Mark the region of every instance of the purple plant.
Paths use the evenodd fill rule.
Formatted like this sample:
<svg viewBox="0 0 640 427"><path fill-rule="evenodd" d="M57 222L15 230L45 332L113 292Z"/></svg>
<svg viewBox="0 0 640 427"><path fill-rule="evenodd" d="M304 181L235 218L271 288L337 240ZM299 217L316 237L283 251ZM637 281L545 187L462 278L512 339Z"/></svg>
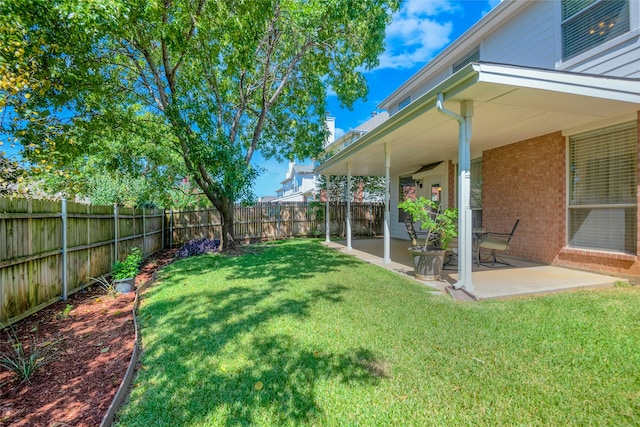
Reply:
<svg viewBox="0 0 640 427"><path fill-rule="evenodd" d="M212 252L218 252L220 247L220 240L214 239L202 238L204 239L195 239L190 241L185 244L178 250L176 254L176 258L184 258L197 255L204 254Z"/></svg>

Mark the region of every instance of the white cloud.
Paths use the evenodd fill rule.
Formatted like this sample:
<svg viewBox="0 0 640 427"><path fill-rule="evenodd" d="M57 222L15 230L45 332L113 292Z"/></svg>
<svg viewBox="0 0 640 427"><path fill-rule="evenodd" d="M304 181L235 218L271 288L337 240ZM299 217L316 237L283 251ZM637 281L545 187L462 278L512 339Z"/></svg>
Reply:
<svg viewBox="0 0 640 427"><path fill-rule="evenodd" d="M339 138L343 135L345 134L345 130L341 128L337 127L336 126L334 134L334 138L337 140Z"/></svg>
<svg viewBox="0 0 640 427"><path fill-rule="evenodd" d="M439 51L450 42L450 37L453 27L452 22L442 19L441 14L449 14L459 10L459 4L450 0L407 0L399 11L395 14L391 23L387 28L385 41L387 48L380 58L380 64L378 69L387 68L410 68L427 62Z"/></svg>

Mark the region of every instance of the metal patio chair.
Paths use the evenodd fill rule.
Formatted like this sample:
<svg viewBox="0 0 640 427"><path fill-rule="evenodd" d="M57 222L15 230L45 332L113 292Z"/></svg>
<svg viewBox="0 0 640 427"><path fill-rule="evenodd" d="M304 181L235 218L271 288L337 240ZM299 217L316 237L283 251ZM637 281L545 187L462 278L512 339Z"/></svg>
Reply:
<svg viewBox="0 0 640 427"><path fill-rule="evenodd" d="M500 264L504 266L514 266L504 260L497 255L496 251L500 251L504 252L508 251L510 242L519 224L520 219L517 219L510 233L506 233L486 232L477 242L477 265L483 264L488 265L490 261L490 267L496 267L496 264ZM481 253L482 248L491 250L490 256L482 260Z"/></svg>

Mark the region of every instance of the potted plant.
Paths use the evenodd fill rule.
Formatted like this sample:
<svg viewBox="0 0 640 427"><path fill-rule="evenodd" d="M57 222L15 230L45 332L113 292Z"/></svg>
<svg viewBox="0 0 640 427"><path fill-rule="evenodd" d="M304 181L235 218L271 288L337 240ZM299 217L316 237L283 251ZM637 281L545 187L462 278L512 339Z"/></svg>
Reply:
<svg viewBox="0 0 640 427"><path fill-rule="evenodd" d="M439 280L443 264L447 246L457 234L457 210L450 208L442 210L440 204L427 199L423 196L413 200L407 199L397 206L411 216L413 220L421 223L421 228L427 231L423 245L409 247L409 251L413 261L416 277L422 280Z"/></svg>
<svg viewBox="0 0 640 427"><path fill-rule="evenodd" d="M117 261L113 266L112 278L116 291L121 293L125 293L133 291L135 287L135 278L139 270L140 264L143 258L141 251L134 246L130 251L125 260L126 261Z"/></svg>

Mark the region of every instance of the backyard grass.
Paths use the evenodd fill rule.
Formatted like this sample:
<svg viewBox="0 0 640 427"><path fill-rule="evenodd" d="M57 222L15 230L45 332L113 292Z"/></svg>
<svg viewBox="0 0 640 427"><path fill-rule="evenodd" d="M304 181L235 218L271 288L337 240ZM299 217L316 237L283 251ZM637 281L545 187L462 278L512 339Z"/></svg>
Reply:
<svg viewBox="0 0 640 427"><path fill-rule="evenodd" d="M255 247L242 256L209 255L180 260L163 270L156 285L146 293L139 311L143 349L140 369L128 402L119 415L120 426L435 426L566 425L640 425L640 289L629 287L575 292L536 297L465 303L432 293L421 284L323 247L318 241L296 240Z"/></svg>

